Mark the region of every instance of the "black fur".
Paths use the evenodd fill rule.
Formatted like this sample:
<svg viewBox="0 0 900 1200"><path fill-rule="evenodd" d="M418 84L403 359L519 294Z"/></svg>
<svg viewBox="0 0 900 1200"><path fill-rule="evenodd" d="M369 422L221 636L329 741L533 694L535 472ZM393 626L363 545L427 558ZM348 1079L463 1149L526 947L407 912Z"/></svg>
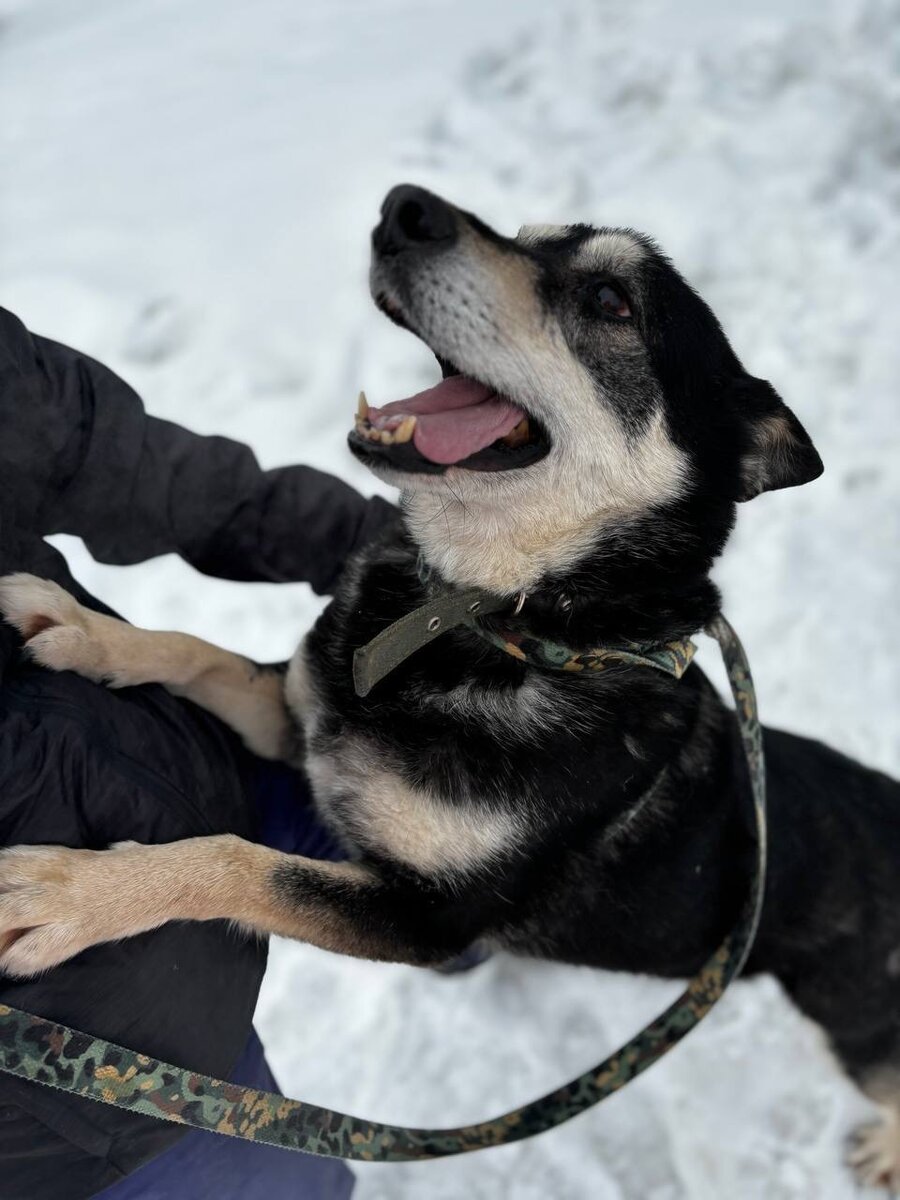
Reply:
<svg viewBox="0 0 900 1200"><path fill-rule="evenodd" d="M416 654L363 699L354 694L351 671L352 651L428 597L416 571L417 546L399 533L357 559L308 639L306 655L321 711L307 751L339 760L348 738L366 746L372 760L478 822L486 810L514 817L522 836L497 858L447 873L416 871L360 822L353 787L332 800L325 814L378 875L366 893L315 893L362 926L370 953L428 964L447 959L479 938L516 952L607 968L682 977L696 971L732 924L748 888L752 857L744 765L735 721L697 666L679 681L643 668L620 667L597 674L538 673L464 629L450 632ZM646 254L628 293L671 434L692 463L686 495L599 529L592 549L564 571L544 577L518 617L502 623L577 646L689 637L717 612L721 600L708 574L733 525L736 501L764 488L803 482L822 470L808 437L768 384L746 375L713 315L648 239L640 239ZM765 731L771 836L765 909L748 970L772 972L805 1012L821 1024L852 1075L900 1057L900 874L900 785L808 739ZM554 311L580 303L566 267L592 230L577 226L546 247L519 248L488 230L492 243L537 263L543 304ZM745 463L760 449L755 429L766 416L777 419L782 440L776 460L748 482ZM509 721L485 719L483 706L445 701L461 687L510 713ZM280 886L302 901L319 886L303 872L287 873ZM639 427L646 417L639 398L622 418ZM609 383L618 368L599 361L586 363ZM516 718L517 697L537 676L538 684Z"/></svg>
<svg viewBox="0 0 900 1200"><path fill-rule="evenodd" d="M348 819L354 797L332 818L377 870L384 884L365 899L366 925L375 925L384 955L438 963L482 937L520 953L609 968L684 977L698 968L734 921L747 888L752 858L742 759L733 718L695 665L680 682L635 667L582 676L547 675L548 705L568 705L577 716L544 736L492 731L464 710L451 714L433 707L432 699L466 682L500 693L521 687L527 668L468 632L454 631L421 651L363 700L353 693L350 666L353 649L426 598L415 573L415 547L396 543L371 550L311 633L307 649L325 714L311 751L355 733L373 743L373 757L389 762L409 784L427 786L448 803L469 806L469 796L516 812L528 829L522 845L504 861L441 881L395 862ZM888 957L900 947L900 898L895 866L900 859L900 786L815 742L768 729L765 736L770 810L771 848L764 918L748 970L773 972L804 1011L822 1024L854 1074L894 1053L900 998L900 971L888 972ZM652 800L617 837L609 834L655 784ZM665 613L656 626L661 638L685 627ZM685 607L704 613L714 601L690 598ZM346 894L347 913L359 915L359 895ZM671 612L685 604L680 587L672 587ZM640 596L640 574L634 573L631 594ZM574 592L574 579L559 582Z"/></svg>

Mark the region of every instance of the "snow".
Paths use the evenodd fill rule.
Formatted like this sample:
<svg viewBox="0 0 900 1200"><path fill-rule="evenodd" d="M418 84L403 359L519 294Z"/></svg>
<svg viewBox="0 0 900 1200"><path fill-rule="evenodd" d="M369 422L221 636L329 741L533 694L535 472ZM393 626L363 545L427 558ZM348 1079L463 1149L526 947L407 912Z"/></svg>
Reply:
<svg viewBox="0 0 900 1200"><path fill-rule="evenodd" d="M773 381L811 431L827 465L822 481L748 504L718 576L755 668L765 720L820 737L888 771L900 772L900 711L896 682L900 427L894 390L900 359L892 303L900 268L899 6L896 0L757 2L745 12L707 0L633 4L481 0L258 0L253 6L212 0L0 0L0 300L34 328L85 349L126 375L155 413L251 442L266 465L302 459L335 471L368 492L378 485L350 459L343 443L360 385L380 404L434 382L431 357L372 310L365 287L367 237L386 187L408 178L444 192L505 230L540 221L590 220L651 231L717 310L746 366ZM440 1163L359 1168L359 1200L759 1198L841 1200L858 1194L840 1163L841 1138L868 1109L833 1064L816 1029L792 1011L771 979L738 984L699 1031L637 1084L566 1127L523 1145ZM673 985L500 957L462 978L357 962L276 941L257 1017L277 1073L289 1094L385 1120L447 1124L487 1117L580 1072L665 1005ZM319 606L305 587L247 586L203 579L172 558L122 570L96 565L74 539L60 539L83 582L137 623L189 630L264 659L286 658Z"/></svg>

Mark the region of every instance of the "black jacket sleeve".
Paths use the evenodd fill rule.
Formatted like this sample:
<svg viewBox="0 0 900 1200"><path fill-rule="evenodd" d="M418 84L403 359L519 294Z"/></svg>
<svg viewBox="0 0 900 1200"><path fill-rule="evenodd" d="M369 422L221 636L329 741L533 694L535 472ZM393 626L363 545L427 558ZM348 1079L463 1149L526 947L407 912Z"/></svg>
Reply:
<svg viewBox="0 0 900 1200"><path fill-rule="evenodd" d="M293 466L263 471L248 447L223 437L202 437L168 421L148 417L137 394L110 370L86 356L27 331L12 314L0 308L0 476L5 481L4 504L15 504L14 520L37 534L64 533L81 535L95 559L124 565L174 551L204 573L238 580L308 581L318 593L328 593L352 551L397 517L395 508L377 497L367 501L342 481L307 466Z"/></svg>

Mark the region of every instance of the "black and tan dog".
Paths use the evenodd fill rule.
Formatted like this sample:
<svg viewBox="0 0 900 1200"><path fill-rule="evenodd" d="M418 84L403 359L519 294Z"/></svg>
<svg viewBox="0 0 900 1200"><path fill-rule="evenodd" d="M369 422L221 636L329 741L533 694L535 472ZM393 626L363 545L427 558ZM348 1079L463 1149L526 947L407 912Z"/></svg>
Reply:
<svg viewBox="0 0 900 1200"><path fill-rule="evenodd" d="M55 585L21 575L0 583L0 608L26 638L36 661L119 686L158 681L221 716L260 755L293 760L310 774L321 815L351 849L352 861L334 865L290 856L227 836L99 851L17 847L0 854L0 970L19 975L40 971L100 941L126 937L170 920L227 918L344 953L421 964L440 963L478 940L516 953L675 977L694 973L733 922L748 885L741 761L733 719L697 667L680 679L624 663L600 672L546 672L494 647L469 628L457 629L418 652L365 699L354 694L352 651L427 598L417 559L444 585L474 585L510 599L510 612L485 623L576 647L665 643L694 634L719 610L720 597L708 574L733 525L736 501L814 479L823 468L806 433L769 384L745 373L713 315L650 240L629 230L528 226L510 240L426 191L403 186L389 194L373 242L372 292L380 308L431 346L445 379L416 397L360 411L350 444L356 455L400 489L407 530L350 563L337 595L284 671L261 667L186 635L145 632L85 609ZM864 1179L900 1180L900 786L812 741L766 731L772 857L764 915L750 969L774 973L802 1010L822 1025L847 1069L886 1110L886 1120L863 1134L854 1153Z"/></svg>

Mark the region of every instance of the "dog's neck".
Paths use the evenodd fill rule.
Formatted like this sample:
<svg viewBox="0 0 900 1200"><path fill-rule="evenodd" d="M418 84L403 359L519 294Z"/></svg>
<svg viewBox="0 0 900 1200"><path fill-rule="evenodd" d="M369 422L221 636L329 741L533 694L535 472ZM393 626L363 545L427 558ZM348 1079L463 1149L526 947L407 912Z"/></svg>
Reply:
<svg viewBox="0 0 900 1200"><path fill-rule="evenodd" d="M407 526L428 567L444 582L457 586L475 586L510 598L523 591L531 599L512 626L523 624L539 635L583 645L610 639L651 643L689 636L707 623L718 610L721 597L708 576L713 560L723 546L733 521L733 506L725 505L713 512L697 511L689 500L636 516L609 512L578 525L556 528L552 512L521 509L485 511L435 493L419 493L402 498Z"/></svg>
<svg viewBox="0 0 900 1200"><path fill-rule="evenodd" d="M547 576L561 577L589 554L596 543L603 517L598 513L579 517L569 513L562 520L547 506L465 503L449 492L421 492L403 495L402 504L410 534L423 553L426 563L446 581L458 586L476 586L503 596L534 591Z"/></svg>

